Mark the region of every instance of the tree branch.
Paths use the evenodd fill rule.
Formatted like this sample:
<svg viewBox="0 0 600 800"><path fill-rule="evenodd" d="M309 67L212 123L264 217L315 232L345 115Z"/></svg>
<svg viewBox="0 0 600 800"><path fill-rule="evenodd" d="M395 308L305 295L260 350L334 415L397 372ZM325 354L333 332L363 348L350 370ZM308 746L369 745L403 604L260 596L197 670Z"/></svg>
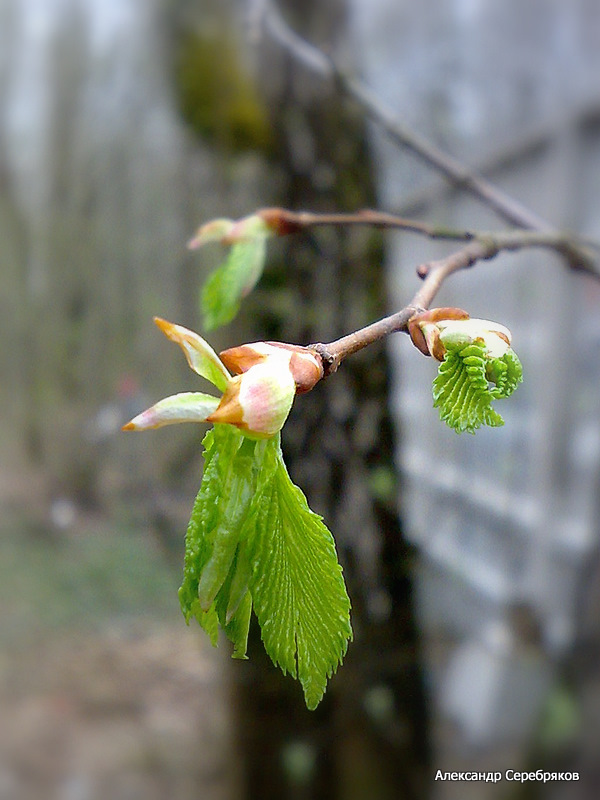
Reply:
<svg viewBox="0 0 600 800"><path fill-rule="evenodd" d="M252 0L251 6L253 31L255 42L261 22L264 31L277 42L299 63L324 79L333 79L344 94L359 104L367 115L373 119L396 143L412 152L457 187L462 188L479 199L507 222L521 229L551 232L555 229L550 223L526 207L457 159L441 150L425 138L402 123L390 108L381 101L366 84L345 74L330 57L301 37L288 26L272 0ZM595 273L589 254L582 251L573 237L561 251L572 268Z"/></svg>
<svg viewBox="0 0 600 800"><path fill-rule="evenodd" d="M319 343L311 347L322 357L325 377L335 372L343 360L347 357L395 332L408 332L408 321L416 314L428 309L435 298L445 280L455 272L472 266L480 261L492 259L501 251L511 251L528 247L546 247L560 252L565 245L565 241L555 234L539 232L521 231L511 231L497 234L472 234L472 239L465 246L443 258L423 263L417 267L417 273L423 280L421 287L414 295L409 304L397 312L328 344Z"/></svg>
<svg viewBox="0 0 600 800"><path fill-rule="evenodd" d="M480 260L491 259L500 252L497 242L491 237L487 240L480 238L472 241L459 250L442 259L424 263L417 268L417 272L423 279L423 283L408 305L397 312L328 344L319 343L311 347L322 357L325 377L335 372L343 360L347 357L395 332L408 332L408 321L416 314L428 309L445 280L454 272L471 266Z"/></svg>
<svg viewBox="0 0 600 800"><path fill-rule="evenodd" d="M590 250L600 248L597 243L579 240L575 235L552 230L536 231L522 230L518 231L486 232L472 230L456 229L399 216L386 212L370 209L363 209L353 213L319 213L302 211L297 212L279 208L267 208L254 212L270 227L280 235L295 233L318 226L370 226L385 229L394 229L419 234L434 240L470 241L475 240L488 242L493 241L498 250L515 250L530 247L540 247L553 250L567 259L571 268L588 273L596 277L600 277L600 273Z"/></svg>
<svg viewBox="0 0 600 800"><path fill-rule="evenodd" d="M328 56L294 32L287 24L273 2L269 0L262 0L259 4L255 2L253 20L254 27L258 24L258 18L262 17L263 28L273 40L278 42L295 60L324 79L333 79L344 94L359 104L367 115L373 119L396 143L409 150L453 183L479 198L507 222L523 229L548 230L553 227L549 223L452 156L444 152L429 141L402 123L388 106L376 96L368 86L358 79L350 77Z"/></svg>

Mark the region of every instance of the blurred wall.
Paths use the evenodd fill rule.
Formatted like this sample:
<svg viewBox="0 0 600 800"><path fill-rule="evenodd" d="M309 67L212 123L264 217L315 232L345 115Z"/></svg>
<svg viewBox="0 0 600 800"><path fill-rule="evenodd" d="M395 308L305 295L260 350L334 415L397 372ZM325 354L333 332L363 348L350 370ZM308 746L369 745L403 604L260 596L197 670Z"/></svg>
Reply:
<svg viewBox="0 0 600 800"><path fill-rule="evenodd" d="M587 774L580 796L593 796L589 744L598 723L583 710L598 691L597 678L572 663L600 632L589 627L590 592L598 566L598 482L600 471L600 415L597 348L600 337L600 291L597 281L570 273L555 256L531 251L501 257L452 278L436 299L436 305L456 305L476 316L501 321L510 327L524 367L524 383L512 399L499 407L506 427L458 437L438 421L429 390L436 369L400 336L389 343L396 366L393 406L401 434L398 461L404 480L404 509L408 538L418 546L417 611L426 640L436 747L434 770L530 768L565 762ZM597 4L586 2L430 2L402 7L385 1L354 5L357 35L368 81L403 120L492 179L554 225L599 237L600 97L598 93L600 18ZM495 229L503 224L477 201L443 187L440 178L376 134L374 145L379 161L379 193L384 205L458 228ZM416 290L415 265L452 251L450 247L397 235L388 253L390 308L403 306ZM436 783L436 797L464 797L465 784ZM475 797L491 796L496 789L474 784Z"/></svg>

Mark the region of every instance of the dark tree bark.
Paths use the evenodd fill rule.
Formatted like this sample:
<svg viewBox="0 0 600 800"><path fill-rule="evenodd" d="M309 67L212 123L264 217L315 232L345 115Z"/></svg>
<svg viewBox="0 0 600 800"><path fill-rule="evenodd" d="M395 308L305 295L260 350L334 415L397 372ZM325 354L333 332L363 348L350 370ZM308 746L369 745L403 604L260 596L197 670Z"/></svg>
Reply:
<svg viewBox="0 0 600 800"><path fill-rule="evenodd" d="M353 604L354 640L344 663L316 713L304 709L300 687L270 665L255 630L250 662L239 673L238 710L248 798L285 798L393 800L399 796L414 798L425 796L425 773L428 757L427 730L418 641L411 601L410 552L402 536L393 456L394 433L388 407L388 365L384 346L374 345L346 362L337 374L297 400L282 439L291 476L303 488L313 509L322 514L335 536ZM277 151L276 167L282 181L279 203L288 208L322 211L351 210L376 204L364 122L336 96L335 87L320 85L291 62L288 55L262 40L260 75L271 113ZM381 237L371 231L325 230L279 243L259 291L250 299L249 318L254 319L256 336L302 343L330 341L373 320L386 311ZM341 3L288 3L288 13L297 16L298 29L327 49L344 33Z"/></svg>

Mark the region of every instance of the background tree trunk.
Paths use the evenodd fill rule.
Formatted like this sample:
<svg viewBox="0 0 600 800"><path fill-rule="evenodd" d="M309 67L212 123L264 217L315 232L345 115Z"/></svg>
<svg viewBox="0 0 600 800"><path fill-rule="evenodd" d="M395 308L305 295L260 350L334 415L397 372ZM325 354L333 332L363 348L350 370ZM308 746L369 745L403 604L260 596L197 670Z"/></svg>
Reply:
<svg viewBox="0 0 600 800"><path fill-rule="evenodd" d="M375 346L347 361L337 374L298 400L284 429L283 446L292 477L304 489L312 508L322 514L334 533L353 604L354 639L345 662L316 713L305 710L299 687L276 671L266 657L255 630L250 661L239 684L240 743L245 762L248 798L397 799L400 786L405 798L423 797L427 760L427 718L411 599L410 552L402 537L393 454L394 433L388 409L388 364L384 346ZM277 166L282 176L278 202L285 207L321 211L351 210L374 205L375 198L364 122L336 96L335 87L316 82L270 42L260 41L259 82L267 98L277 145ZM257 336L301 343L329 341L369 322L386 312L381 237L375 232L331 229L276 244L261 290L248 300ZM344 38L344 2L286 3L295 28L328 51Z"/></svg>

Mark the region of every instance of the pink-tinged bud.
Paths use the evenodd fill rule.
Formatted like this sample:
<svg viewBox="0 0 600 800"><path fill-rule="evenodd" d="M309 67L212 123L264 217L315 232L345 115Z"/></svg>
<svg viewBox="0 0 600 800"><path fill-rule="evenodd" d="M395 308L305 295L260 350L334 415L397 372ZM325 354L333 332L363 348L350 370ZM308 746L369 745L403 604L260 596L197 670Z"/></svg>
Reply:
<svg viewBox="0 0 600 800"><path fill-rule="evenodd" d="M272 357L252 366L231 380L216 410L207 417L207 421L215 423L225 423L234 425L252 438L268 438L277 433L283 426L291 408L296 391L295 381L289 368L289 359Z"/></svg>
<svg viewBox="0 0 600 800"><path fill-rule="evenodd" d="M214 351L204 339L194 332L179 325L174 324L155 316L154 321L161 331L172 341L178 344L184 353L191 369L208 380L224 392L230 378L226 369Z"/></svg>
<svg viewBox="0 0 600 800"><path fill-rule="evenodd" d="M121 428L125 431L141 431L158 428L168 425L185 422L205 422L209 414L216 410L220 399L203 393L185 392L165 398L139 414Z"/></svg>
<svg viewBox="0 0 600 800"><path fill-rule="evenodd" d="M287 364L295 383L297 393L304 393L310 391L323 376L323 366L320 356L314 351L309 348L286 343L274 342L257 342L227 349L219 354L222 361L233 374L241 374L258 364L264 363L271 358L283 359Z"/></svg>

